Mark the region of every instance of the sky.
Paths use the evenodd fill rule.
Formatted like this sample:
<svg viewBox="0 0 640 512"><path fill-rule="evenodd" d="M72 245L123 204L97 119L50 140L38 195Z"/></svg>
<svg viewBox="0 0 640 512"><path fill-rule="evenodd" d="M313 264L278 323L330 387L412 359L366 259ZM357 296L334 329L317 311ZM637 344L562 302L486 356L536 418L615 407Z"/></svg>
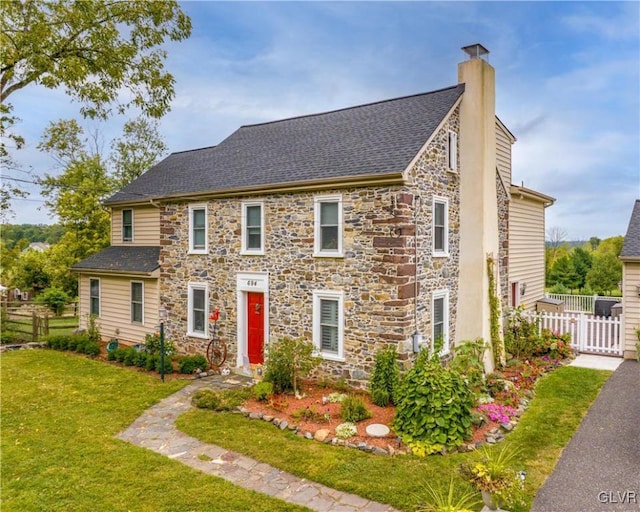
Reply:
<svg viewBox="0 0 640 512"><path fill-rule="evenodd" d="M569 240L620 235L626 231L634 200L640 197L640 2L305 2L181 2L193 25L192 36L186 41L166 44L166 66L176 80L172 110L160 122L160 130L170 152L216 145L242 125L326 111L448 87L457 83L457 64L466 58L460 47L479 42L490 50L489 61L496 70L496 112L518 140L513 147L513 182L557 198L547 211L546 226L564 229ZM16 129L27 139L27 146L14 156L35 175L58 172L52 159L35 148L47 124L58 119L79 118L79 105L62 91L30 86L11 96L16 113L22 120ZM56 220L45 208L35 186L28 199L14 202L14 223L50 223ZM110 138L118 136L126 118L113 118L99 126L107 149ZM21 173L3 171L3 176L24 177ZM96 122L81 122L87 129L97 128Z"/></svg>

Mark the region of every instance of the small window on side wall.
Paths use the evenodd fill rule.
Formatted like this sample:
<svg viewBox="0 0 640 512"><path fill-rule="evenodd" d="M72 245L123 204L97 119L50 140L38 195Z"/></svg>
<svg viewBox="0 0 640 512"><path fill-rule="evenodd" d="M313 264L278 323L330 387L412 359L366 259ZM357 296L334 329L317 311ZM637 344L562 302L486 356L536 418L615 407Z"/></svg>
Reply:
<svg viewBox="0 0 640 512"><path fill-rule="evenodd" d="M449 202L447 198L435 197L433 199L432 223L433 243L433 256L438 257L446 257L449 255L448 236L449 238L448 226L449 222L448 217L448 208Z"/></svg>
<svg viewBox="0 0 640 512"><path fill-rule="evenodd" d="M124 209L126 210L122 210L122 242L133 242L133 210L129 209Z"/></svg>
<svg viewBox="0 0 640 512"><path fill-rule="evenodd" d="M144 323L144 287L143 282L131 282L131 323Z"/></svg>
<svg viewBox="0 0 640 512"><path fill-rule="evenodd" d="M96 278L90 278L89 281L89 314L92 315L100 316L100 280Z"/></svg>
<svg viewBox="0 0 640 512"><path fill-rule="evenodd" d="M445 355L449 353L449 323L448 319L449 299L449 295L448 290L438 290L433 293L432 298L432 312L431 316L432 334L432 340L434 344L438 340L442 340L442 348L440 354Z"/></svg>
<svg viewBox="0 0 640 512"><path fill-rule="evenodd" d="M315 291L313 294L313 343L324 359L343 360L344 356L344 316L343 307L344 301L342 292L334 291Z"/></svg>
<svg viewBox="0 0 640 512"><path fill-rule="evenodd" d="M452 131L448 131L447 152L447 162L449 171L453 172L457 172L458 168L457 160L458 152L457 133Z"/></svg>
<svg viewBox="0 0 640 512"><path fill-rule="evenodd" d="M195 254L207 254L207 210L206 205L189 205L189 252Z"/></svg>
<svg viewBox="0 0 640 512"><path fill-rule="evenodd" d="M189 283L188 288L188 312L187 335L194 337L205 338L208 336L208 326L207 322L208 316L208 311L207 307L208 301L208 287L206 283Z"/></svg>
<svg viewBox="0 0 640 512"><path fill-rule="evenodd" d="M342 197L338 195L334 196L322 196L314 198L314 255L317 257L343 257L343 232L342 209Z"/></svg>

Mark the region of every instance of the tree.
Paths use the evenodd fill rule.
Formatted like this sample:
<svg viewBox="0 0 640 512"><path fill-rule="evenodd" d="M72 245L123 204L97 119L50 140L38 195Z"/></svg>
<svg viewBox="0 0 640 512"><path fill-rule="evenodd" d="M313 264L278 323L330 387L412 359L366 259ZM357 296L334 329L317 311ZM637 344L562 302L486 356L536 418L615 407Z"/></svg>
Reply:
<svg viewBox="0 0 640 512"><path fill-rule="evenodd" d="M605 252L602 254L597 254L594 258L593 264L587 275L587 283L593 289L599 292L608 292L618 288L618 284L622 277L622 264L616 255L611 252Z"/></svg>
<svg viewBox="0 0 640 512"><path fill-rule="evenodd" d="M549 281L552 286L558 284L560 284L570 289L578 288L578 276L573 265L571 258L566 255L564 255L556 260L553 265L549 277Z"/></svg>
<svg viewBox="0 0 640 512"><path fill-rule="evenodd" d="M13 130L19 120L10 101L16 93L30 85L38 85L51 89L63 88L67 94L82 105L80 111L84 117L106 119L114 110L120 114L133 107L146 116L159 118L169 111L174 92L174 77L163 68L166 55L163 45L167 40L178 41L188 38L191 32L191 21L175 0L152 1L142 0L85 0L81 1L63 0L9 0L3 2L0 23L0 158L3 169L10 168L11 153L23 146L25 140ZM16 185L3 182L0 191L0 215L7 217L11 198L25 193Z"/></svg>
<svg viewBox="0 0 640 512"><path fill-rule="evenodd" d="M589 243L592 250L595 251L599 245L601 241L601 239L595 236L591 236L589 240Z"/></svg>
<svg viewBox="0 0 640 512"><path fill-rule="evenodd" d="M12 274L10 278L10 285L18 288L22 290L30 290L36 293L50 286L51 282L51 277L47 270L48 256L49 256L47 251L42 252L31 250L21 253L14 265Z"/></svg>
<svg viewBox="0 0 640 512"><path fill-rule="evenodd" d="M580 247L575 247L571 253L571 261L577 277L576 282L578 288L584 288L586 284L586 276L592 265L592 254L586 250Z"/></svg>

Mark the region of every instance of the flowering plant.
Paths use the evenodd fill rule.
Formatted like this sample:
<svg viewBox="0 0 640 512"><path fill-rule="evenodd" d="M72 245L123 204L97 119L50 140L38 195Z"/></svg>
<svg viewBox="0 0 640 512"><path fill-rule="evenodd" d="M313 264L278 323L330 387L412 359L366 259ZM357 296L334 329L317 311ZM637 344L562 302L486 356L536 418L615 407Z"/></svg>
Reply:
<svg viewBox="0 0 640 512"><path fill-rule="evenodd" d="M351 422L345 422L340 424L336 428L336 436L340 439L347 439L357 434L357 428L355 424Z"/></svg>
<svg viewBox="0 0 640 512"><path fill-rule="evenodd" d="M513 415L514 416L517 411L513 408L508 406L501 405L496 403L489 403L485 404L478 405L478 410L484 414L492 421L496 421L500 423L508 423Z"/></svg>

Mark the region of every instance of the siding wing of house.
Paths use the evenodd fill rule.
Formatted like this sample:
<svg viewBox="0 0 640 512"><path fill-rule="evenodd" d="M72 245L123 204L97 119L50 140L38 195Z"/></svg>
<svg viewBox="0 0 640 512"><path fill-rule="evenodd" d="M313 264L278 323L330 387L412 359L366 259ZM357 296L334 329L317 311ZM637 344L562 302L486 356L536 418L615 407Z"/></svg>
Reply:
<svg viewBox="0 0 640 512"><path fill-rule="evenodd" d="M623 260L636 260L640 261L640 200L636 200L634 206L630 220L621 252L620 257Z"/></svg>
<svg viewBox="0 0 640 512"><path fill-rule="evenodd" d="M624 325L624 358L636 358L636 343L639 341L635 331L640 328L640 235L640 200L636 200L633 209L620 256L623 263L623 303Z"/></svg>
<svg viewBox="0 0 640 512"><path fill-rule="evenodd" d="M267 123L243 126L217 146L172 154L106 201L107 205L147 201L151 198L164 198L238 190L259 189L265 190L276 185L309 183L314 181L335 182L356 177L395 175L400 176L450 111L464 91L464 83L446 89L329 112Z"/></svg>
<svg viewBox="0 0 640 512"><path fill-rule="evenodd" d="M71 267L72 271L83 273L94 272L104 273L105 272L115 273L150 274L159 268L160 246L111 246L77 263Z"/></svg>

